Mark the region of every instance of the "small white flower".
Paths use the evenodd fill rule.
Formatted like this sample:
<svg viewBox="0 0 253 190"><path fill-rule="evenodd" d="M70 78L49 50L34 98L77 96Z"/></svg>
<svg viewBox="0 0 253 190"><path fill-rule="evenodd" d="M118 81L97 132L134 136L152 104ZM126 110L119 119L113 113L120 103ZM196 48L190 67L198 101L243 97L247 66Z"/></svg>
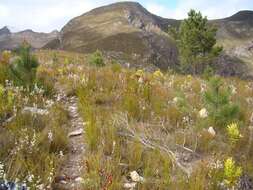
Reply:
<svg viewBox="0 0 253 190"><path fill-rule="evenodd" d="M64 156L63 151L60 151L59 154L60 157L63 157Z"/></svg>
<svg viewBox="0 0 253 190"><path fill-rule="evenodd" d="M174 103L177 103L178 102L180 98L178 97L174 97L173 100Z"/></svg>
<svg viewBox="0 0 253 190"><path fill-rule="evenodd" d="M53 133L50 131L49 130L48 137L49 141L52 142L53 140Z"/></svg>
<svg viewBox="0 0 253 190"><path fill-rule="evenodd" d="M237 89L234 85L230 85L231 92L234 96L237 92Z"/></svg>
<svg viewBox="0 0 253 190"><path fill-rule="evenodd" d="M34 175L32 174L30 174L27 179L27 181L31 183L32 181L33 183Z"/></svg>
<svg viewBox="0 0 253 190"><path fill-rule="evenodd" d="M130 176L132 180L132 181L137 182L143 182L144 180L145 179L136 172L137 171L132 171L131 173L130 171Z"/></svg>
<svg viewBox="0 0 253 190"><path fill-rule="evenodd" d="M143 84L144 82L143 78L141 76L138 80L138 83Z"/></svg>
<svg viewBox="0 0 253 190"><path fill-rule="evenodd" d="M209 127L208 129L208 133L214 137L215 135L216 137L216 132L213 127Z"/></svg>
<svg viewBox="0 0 253 190"><path fill-rule="evenodd" d="M4 166L0 161L0 179L3 179L4 177L5 171L4 170Z"/></svg>
<svg viewBox="0 0 253 190"><path fill-rule="evenodd" d="M207 112L206 108L204 108L200 110L199 113L200 118L204 118L208 117L208 110Z"/></svg>

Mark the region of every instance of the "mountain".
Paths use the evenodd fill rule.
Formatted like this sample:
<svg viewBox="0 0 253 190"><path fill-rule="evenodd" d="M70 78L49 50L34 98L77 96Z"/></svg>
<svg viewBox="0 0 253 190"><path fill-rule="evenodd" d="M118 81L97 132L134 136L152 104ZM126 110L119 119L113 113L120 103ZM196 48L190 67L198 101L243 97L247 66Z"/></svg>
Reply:
<svg viewBox="0 0 253 190"><path fill-rule="evenodd" d="M9 28L5 26L5 28L4 26L1 30L0 28L0 35L9 35L11 33L9 29L7 29Z"/></svg>
<svg viewBox="0 0 253 190"><path fill-rule="evenodd" d="M24 40L31 44L32 47L36 49L41 48L51 41L56 38L58 38L59 33L58 31L54 31L50 33L38 33L31 30L26 30L19 32L13 33L7 28L9 27L5 27L1 29L0 30L0 50L2 50L6 49L11 50L17 48Z"/></svg>
<svg viewBox="0 0 253 190"><path fill-rule="evenodd" d="M86 53L90 53L99 49L105 52L108 56L116 58L124 63L130 63L137 66L152 66L152 63L160 68L167 69L169 66L174 67L177 63L177 50L174 43L165 32L169 25L176 25L177 21L175 20L164 19L150 13L138 3L130 2L121 2L98 8L91 11L71 20L67 25L62 28L60 41L55 40L49 43L45 48L56 48L57 46L65 50Z"/></svg>
<svg viewBox="0 0 253 190"><path fill-rule="evenodd" d="M0 29L0 49L13 49L25 39L32 44L33 48L59 49L82 53L91 53L99 49L108 57L114 58L120 63L137 67L153 68L158 67L162 69L173 69L178 66L178 51L175 41L167 33L169 27L179 27L181 20L168 19L157 16L149 12L138 3L132 2L120 2L94 9L69 21L60 32L53 32L48 34L42 33L38 33L28 30L17 33L12 33L6 28ZM218 74L227 75L235 75L247 77L253 77L253 11L241 11L227 18L209 21L210 25L214 25L218 28L217 39L218 43L224 47L224 52L214 64L218 71Z"/></svg>
<svg viewBox="0 0 253 190"><path fill-rule="evenodd" d="M135 66L144 67L149 67L153 65L157 66L162 69L173 68L177 66L178 62L178 51L175 43L167 33L168 27L178 27L181 21L173 19L166 19L155 15L149 12L138 3L132 2L122 2L100 7L73 19L62 28L59 39L55 39L46 45L45 48L60 48L64 50L85 53L91 53L98 49L103 51L107 55L121 61L123 63L130 63ZM222 19L209 21L218 27L217 37L218 43L224 46L225 52L216 62L220 74L225 75L240 75L249 70L248 65L241 62L253 63L252 53L253 45L253 11L242 11L230 17Z"/></svg>
<svg viewBox="0 0 253 190"><path fill-rule="evenodd" d="M219 43L223 45L227 53L229 54L240 58L247 62L253 62L253 11L241 11L229 17L224 19L217 20L211 21L216 24L218 28L217 38L219 42Z"/></svg>

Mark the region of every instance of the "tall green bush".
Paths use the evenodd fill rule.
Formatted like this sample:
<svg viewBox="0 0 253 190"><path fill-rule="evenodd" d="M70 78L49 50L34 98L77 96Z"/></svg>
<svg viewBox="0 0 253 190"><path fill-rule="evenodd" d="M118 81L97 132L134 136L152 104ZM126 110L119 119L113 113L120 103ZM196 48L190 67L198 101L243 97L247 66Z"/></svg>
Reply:
<svg viewBox="0 0 253 190"><path fill-rule="evenodd" d="M12 77L15 84L18 85L26 87L30 89L33 87L36 77L36 73L38 65L39 65L38 62L37 58L33 55L31 53L31 46L26 43L23 43L23 44L19 49L17 53L17 57L14 61L10 66L10 71L11 77Z"/></svg>
<svg viewBox="0 0 253 190"><path fill-rule="evenodd" d="M182 22L179 29L179 34L177 34L180 57L181 68L184 72L188 72L196 74L203 72L205 68L214 57L218 56L222 49L221 47L216 46L216 33L217 29L211 26L208 22L207 18L202 16L202 14L191 9L188 14L188 18L183 21Z"/></svg>
<svg viewBox="0 0 253 190"><path fill-rule="evenodd" d="M234 121L238 121L239 119L239 113L240 111L239 106L232 102L231 101L231 94L229 89L222 86L224 85L222 81L219 77L214 77L209 80L208 89L205 93L204 95L204 99L208 109L209 117L210 118L214 125L221 126L225 126Z"/></svg>
<svg viewBox="0 0 253 190"><path fill-rule="evenodd" d="M0 58L0 84L4 85L6 80L10 79L9 78L9 68L11 53L9 51L5 51L1 53Z"/></svg>
<svg viewBox="0 0 253 190"><path fill-rule="evenodd" d="M89 64L96 66L103 67L101 66L105 66L105 64L103 56L101 51L98 50L95 52L91 55L90 54L89 60Z"/></svg>

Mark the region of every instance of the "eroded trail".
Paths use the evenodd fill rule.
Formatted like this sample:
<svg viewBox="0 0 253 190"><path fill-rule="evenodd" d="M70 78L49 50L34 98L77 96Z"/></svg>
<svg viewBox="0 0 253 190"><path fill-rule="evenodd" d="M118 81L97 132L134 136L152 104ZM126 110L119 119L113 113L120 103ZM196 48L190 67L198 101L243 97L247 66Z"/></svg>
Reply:
<svg viewBox="0 0 253 190"><path fill-rule="evenodd" d="M66 109L69 113L70 121L70 125L68 137L69 139L69 151L67 155L66 154L66 159L62 166L58 175L55 179L55 183L53 185L52 190L78 190L82 189L82 183L83 179L82 177L84 169L84 161L83 163L85 153L84 130L84 124L83 120L78 111L78 100L76 96L68 97L64 93L59 93L58 97L63 104L64 104Z"/></svg>

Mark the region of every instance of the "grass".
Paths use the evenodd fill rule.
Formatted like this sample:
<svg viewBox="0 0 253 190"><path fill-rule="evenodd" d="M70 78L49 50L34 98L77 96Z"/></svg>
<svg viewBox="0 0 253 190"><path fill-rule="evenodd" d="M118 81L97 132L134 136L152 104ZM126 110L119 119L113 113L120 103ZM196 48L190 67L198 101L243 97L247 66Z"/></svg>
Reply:
<svg viewBox="0 0 253 190"><path fill-rule="evenodd" d="M227 96L226 103L232 103L238 105L240 114L236 119L239 130L233 131L232 136L239 133L241 137L232 144L227 129L227 124L233 123L235 119L225 116L227 122L213 122L212 115L208 113L206 117L201 117L200 111L204 109L210 112L204 95L210 88L208 81L200 76L190 76L168 73L138 71L122 67L114 61L104 59L105 67L94 67L89 64L89 56L74 53L58 51L39 51L35 53L41 63L37 72L37 78L46 88L43 94L37 93L32 94L4 86L4 88L13 93L15 98L15 106L17 110L17 118L2 130L2 134L11 137L0 141L7 148L1 152L1 158L8 158L7 152L15 147L14 140L26 136L32 140L34 132L40 139L35 147L42 153L40 158L35 153L24 161L24 153L20 154L20 160L11 163L7 162L7 167L15 167L11 164L16 163L15 168L22 168L20 163L26 163L25 167L26 175L31 170L43 179L43 184L48 184L49 173L44 171L48 171L54 168L55 173L60 162L59 151L66 151L67 142L65 125L68 121L68 117L61 104L55 104L49 110L50 120L46 117L21 114L20 110L26 105L31 106L35 103L40 108L47 108L47 103L55 92L53 87L61 86L71 95L77 95L79 100L79 109L85 122L85 141L88 146L88 153L83 157L86 170L83 175L84 181L84 189L107 189L113 190L121 189L125 183L130 182L129 178L130 172L135 171L146 180L137 184L136 189L219 189L223 181L234 176L224 176L225 162L228 158L232 158L236 167L240 167L245 174L253 177L252 155L253 151L252 146L253 133L250 127L250 118L252 114L253 100L253 85L251 81L244 81L237 78L221 78L223 91L228 87L234 91ZM187 171L193 168L189 176L176 163L180 162ZM13 173L8 174L11 178L18 175L21 170L16 169ZM208 131L209 127L213 127L216 133L213 137ZM48 144L47 140L51 132L55 140ZM238 178L232 184L237 186ZM15 114L11 108L10 115ZM25 131L29 125L29 130Z"/></svg>
<svg viewBox="0 0 253 190"><path fill-rule="evenodd" d="M7 180L24 184L31 189L46 189L50 186L59 167L63 159L61 155L67 152L68 139L67 134L68 116L62 104L58 103L53 99L52 94L45 91L44 87L45 83L44 82L39 85L35 83L31 90L21 86L15 86L12 80L7 77L2 85L0 84L0 139L1 150L0 151L0 162L4 165L3 170L4 176L0 176L1 180ZM31 111L24 111L27 108L46 110L47 115L34 113ZM3 59L0 64L8 66L9 62L4 64Z"/></svg>
<svg viewBox="0 0 253 190"><path fill-rule="evenodd" d="M245 160L240 159L240 155L245 153L246 149L242 148L233 148L229 140L226 135L226 126L214 126L210 118L205 119L199 118L199 111L206 106L204 99L204 94L207 90L208 82L203 79L198 77L175 75L165 75L164 79L160 80L156 80L150 73L144 73L141 79L135 76L135 71L121 68L119 72L113 72L109 65L104 68L87 68L85 73L88 77L88 82L84 85L80 85L80 90L78 94L80 101L80 108L84 110L93 110L98 126L92 128L100 131L100 135L91 137L92 141L96 142L96 151L92 151L91 156L100 156L99 160L109 161L111 166L124 163L124 168L106 168L113 177L113 184L122 184L122 179L132 171L136 170L148 180L144 183L137 186L141 189L164 189L180 185L181 189L203 189L208 185L212 189L218 188L223 179L214 172L211 178L202 174L213 169L204 165L197 165L189 180L177 170L173 169L173 160L163 151L157 149L153 150L139 142L138 140L120 136L120 134L125 131L127 125L139 135L145 136L157 143L165 144L173 149L173 144L175 144L189 148L201 155L204 162L210 162L213 160L225 158L229 156L233 156L241 166L246 169ZM252 113L251 106L246 104L247 100L253 93L247 86L252 85L251 82L244 81L234 78L221 79L226 86L233 85L238 91L230 97L230 101L236 103L240 106L245 105L244 109L240 111L241 133L247 134L249 122L248 117ZM209 134L207 130L211 125L215 128L217 134L214 138ZM120 120L120 114L126 115L127 123L117 124ZM238 144L240 147L249 143L246 136L243 143L242 139ZM210 156L214 154L217 155L210 160ZM104 169L102 165L100 167L97 172ZM109 189L117 189L111 185ZM247 159L246 163L249 163L251 159ZM103 188L103 182L99 187ZM162 169L167 168L166 172ZM161 166L156 163L162 163ZM90 137L86 139L90 141Z"/></svg>

